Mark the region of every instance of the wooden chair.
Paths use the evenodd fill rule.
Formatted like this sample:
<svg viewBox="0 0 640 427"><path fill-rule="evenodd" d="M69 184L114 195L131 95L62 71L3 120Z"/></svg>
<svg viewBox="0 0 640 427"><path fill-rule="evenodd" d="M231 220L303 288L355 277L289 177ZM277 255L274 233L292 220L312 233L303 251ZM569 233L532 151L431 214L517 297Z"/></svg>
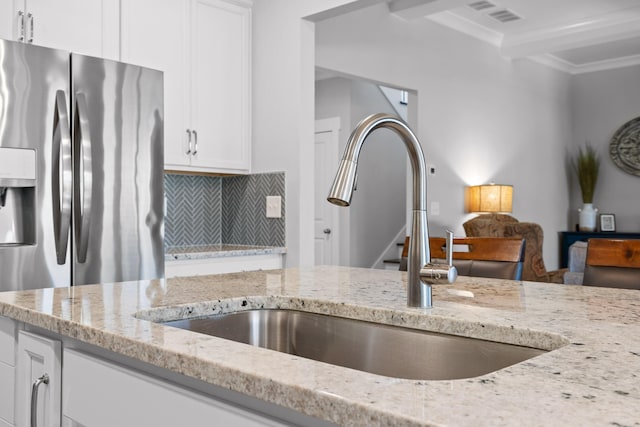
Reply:
<svg viewBox="0 0 640 427"><path fill-rule="evenodd" d="M640 289L640 240L602 239L590 239L588 243L583 285L631 289Z"/></svg>
<svg viewBox="0 0 640 427"><path fill-rule="evenodd" d="M482 237L461 237L454 240L453 263L456 267L459 275L517 280L522 280L522 270L525 248L525 240L520 238ZM441 237L432 237L429 242L432 262L444 262L446 255L445 249L446 239ZM409 237L406 237L403 249L404 268L401 260L401 269L406 270L406 262L408 251ZM456 246L466 246L469 251L456 251Z"/></svg>

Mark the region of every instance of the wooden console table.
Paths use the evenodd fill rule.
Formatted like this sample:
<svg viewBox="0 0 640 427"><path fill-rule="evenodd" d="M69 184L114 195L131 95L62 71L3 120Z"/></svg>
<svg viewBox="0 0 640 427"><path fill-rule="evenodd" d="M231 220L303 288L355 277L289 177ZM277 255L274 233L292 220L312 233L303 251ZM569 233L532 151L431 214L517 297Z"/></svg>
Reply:
<svg viewBox="0 0 640 427"><path fill-rule="evenodd" d="M618 232L560 232L560 268L566 268L568 265L568 254L569 248L575 241L587 241L592 238L628 239L640 239L640 233Z"/></svg>

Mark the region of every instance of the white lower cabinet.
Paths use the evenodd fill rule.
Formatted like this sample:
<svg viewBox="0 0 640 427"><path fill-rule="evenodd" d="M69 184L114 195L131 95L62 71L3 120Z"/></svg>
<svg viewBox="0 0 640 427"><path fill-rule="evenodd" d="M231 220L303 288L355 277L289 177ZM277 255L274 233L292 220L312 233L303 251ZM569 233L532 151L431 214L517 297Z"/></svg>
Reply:
<svg viewBox="0 0 640 427"><path fill-rule="evenodd" d="M279 422L187 389L72 349L64 349L64 356L62 410L64 427L88 426L93 427L134 426L152 426L156 427L213 425L228 426L285 426Z"/></svg>
<svg viewBox="0 0 640 427"><path fill-rule="evenodd" d="M17 328L14 321L8 318L0 317L0 397L0 427L14 426L15 420L14 413L15 415L15 356L16 346Z"/></svg>
<svg viewBox="0 0 640 427"><path fill-rule="evenodd" d="M0 426L13 426L14 420L15 388L15 368L4 363L0 362L0 396L3 396L0 399Z"/></svg>
<svg viewBox="0 0 640 427"><path fill-rule="evenodd" d="M190 260L176 260L166 261L165 266L165 278L196 276L214 274L220 274L249 271L279 269L283 268L283 254L266 254L264 255L237 256Z"/></svg>
<svg viewBox="0 0 640 427"><path fill-rule="evenodd" d="M19 331L18 338L16 389L16 427L59 427L61 420L60 412L61 378L61 341L48 338L26 331Z"/></svg>

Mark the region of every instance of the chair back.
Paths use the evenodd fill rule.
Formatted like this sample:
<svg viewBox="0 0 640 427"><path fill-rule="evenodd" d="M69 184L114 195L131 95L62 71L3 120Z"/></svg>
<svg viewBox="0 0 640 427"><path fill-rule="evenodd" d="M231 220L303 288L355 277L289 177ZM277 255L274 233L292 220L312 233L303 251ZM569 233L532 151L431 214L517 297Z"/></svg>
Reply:
<svg viewBox="0 0 640 427"><path fill-rule="evenodd" d="M544 261L543 250L544 235L542 227L539 224L531 222L521 222L509 215L501 214L483 214L469 220L463 224L466 235L470 237L501 237L520 238L526 240L526 245L523 266L523 272L522 276L523 280L532 281L553 282L562 283L563 279L564 271L547 271Z"/></svg>
<svg viewBox="0 0 640 427"><path fill-rule="evenodd" d="M459 275L517 280L522 280L523 263L525 250L525 240L520 238L484 237L461 237L454 239L453 263L456 267ZM432 262L444 262L446 258L445 248L446 244L446 239L442 237L430 237L429 242ZM403 249L403 260L407 258L409 238L407 237ZM466 246L467 251L455 250L461 246Z"/></svg>
<svg viewBox="0 0 640 427"><path fill-rule="evenodd" d="M631 289L640 289L640 240L604 239L589 239L587 249L586 262L584 274L583 285Z"/></svg>

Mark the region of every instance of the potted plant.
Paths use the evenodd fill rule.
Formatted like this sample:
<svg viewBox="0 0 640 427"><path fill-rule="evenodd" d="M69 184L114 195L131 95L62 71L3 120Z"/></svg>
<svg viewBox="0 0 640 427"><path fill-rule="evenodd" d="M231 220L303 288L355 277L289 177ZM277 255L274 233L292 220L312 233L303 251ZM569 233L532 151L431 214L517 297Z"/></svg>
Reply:
<svg viewBox="0 0 640 427"><path fill-rule="evenodd" d="M599 172L600 162L599 156L591 145L587 143L584 148L580 147L577 156L572 161L572 166L577 175L582 195L583 207L579 211L579 227L581 231L594 231L596 228L596 217L597 209L593 209L593 198Z"/></svg>

